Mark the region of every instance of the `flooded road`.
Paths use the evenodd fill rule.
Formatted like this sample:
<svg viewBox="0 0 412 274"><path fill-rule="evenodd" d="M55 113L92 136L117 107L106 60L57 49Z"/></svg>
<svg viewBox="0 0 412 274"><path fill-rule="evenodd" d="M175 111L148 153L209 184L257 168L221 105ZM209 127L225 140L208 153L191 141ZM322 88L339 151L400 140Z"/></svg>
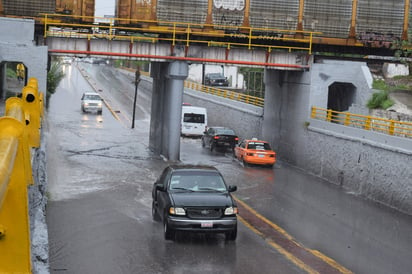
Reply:
<svg viewBox="0 0 412 274"><path fill-rule="evenodd" d="M365 201L336 187L279 162L273 169L254 167L245 168L229 154L214 152L202 148L199 139L181 138L181 162L214 165L222 172L228 184L239 186L235 195L243 204L239 225L238 238L234 243L226 242L223 235L181 235L174 241L164 241L162 225L151 220L151 187L156 178L168 163L148 150L150 118L148 114L150 83L143 81L139 85L139 95L135 129L130 129L134 85L128 77L108 67L81 63L81 71L74 64L66 67L66 76L51 99L47 115L47 144L49 202L47 208L50 250L50 273L346 273L407 273L412 267L410 260L412 256L412 222L410 217ZM82 113L80 109L80 98L82 93L92 89L99 91L109 104L103 110L103 114ZM307 252L330 267L328 271L319 270L297 254ZM299 252L293 252L295 242L300 244ZM83 74L89 75L88 81L83 78Z"/></svg>

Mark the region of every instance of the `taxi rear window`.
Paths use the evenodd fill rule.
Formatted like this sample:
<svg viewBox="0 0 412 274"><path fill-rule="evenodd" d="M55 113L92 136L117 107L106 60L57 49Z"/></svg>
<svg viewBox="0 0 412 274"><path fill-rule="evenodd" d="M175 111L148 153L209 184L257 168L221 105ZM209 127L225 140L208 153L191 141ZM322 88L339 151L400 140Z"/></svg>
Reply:
<svg viewBox="0 0 412 274"><path fill-rule="evenodd" d="M269 144L270 143L258 142L250 142L249 141L247 149L248 147L248 149L263 150L271 150L271 148Z"/></svg>

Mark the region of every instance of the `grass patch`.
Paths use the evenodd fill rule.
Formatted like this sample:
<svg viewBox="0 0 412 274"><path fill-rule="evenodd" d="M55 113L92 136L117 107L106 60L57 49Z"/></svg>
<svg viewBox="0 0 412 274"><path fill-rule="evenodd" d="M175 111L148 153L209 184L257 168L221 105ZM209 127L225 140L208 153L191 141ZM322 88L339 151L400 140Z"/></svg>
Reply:
<svg viewBox="0 0 412 274"><path fill-rule="evenodd" d="M382 91L374 93L372 96L372 97L367 103L367 107L370 109L386 109L394 105L394 102L390 99L389 98L389 92L385 90L382 90Z"/></svg>
<svg viewBox="0 0 412 274"><path fill-rule="evenodd" d="M374 80L372 86L375 89L384 91L388 91L389 89L389 87L387 83L383 80Z"/></svg>

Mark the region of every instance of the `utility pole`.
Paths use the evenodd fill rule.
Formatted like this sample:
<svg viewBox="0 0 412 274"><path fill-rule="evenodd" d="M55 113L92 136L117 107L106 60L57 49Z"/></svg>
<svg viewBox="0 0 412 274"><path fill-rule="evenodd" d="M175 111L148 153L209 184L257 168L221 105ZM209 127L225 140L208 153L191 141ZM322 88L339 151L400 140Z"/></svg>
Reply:
<svg viewBox="0 0 412 274"><path fill-rule="evenodd" d="M140 69L138 66L135 73L135 93L134 97L133 112L132 124L131 128L133 129L134 128L135 120L135 115L136 105L137 97L138 85L140 81Z"/></svg>

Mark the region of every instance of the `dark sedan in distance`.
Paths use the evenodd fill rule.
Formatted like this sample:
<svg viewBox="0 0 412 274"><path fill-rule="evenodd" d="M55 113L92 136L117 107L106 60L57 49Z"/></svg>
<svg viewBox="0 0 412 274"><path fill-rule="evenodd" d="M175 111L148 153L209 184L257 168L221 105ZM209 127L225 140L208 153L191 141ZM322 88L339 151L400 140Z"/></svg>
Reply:
<svg viewBox="0 0 412 274"><path fill-rule="evenodd" d="M204 133L201 139L202 147L209 147L212 152L216 148L225 149L225 150L229 148L233 151L235 147L238 143L239 139L237 135L233 129L225 127L209 127Z"/></svg>
<svg viewBox="0 0 412 274"><path fill-rule="evenodd" d="M205 85L214 86L222 86L227 87L229 86L229 82L227 78L221 73L209 73L205 75Z"/></svg>
<svg viewBox="0 0 412 274"><path fill-rule="evenodd" d="M153 185L152 194L152 216L155 221L162 221L164 229L164 236L166 240L173 240L177 231L208 233L225 233L226 240L233 241L237 238L237 217L238 209L236 203L230 193L237 190L237 186L227 186L221 173L214 166L196 165L170 165L164 169L162 173Z"/></svg>

